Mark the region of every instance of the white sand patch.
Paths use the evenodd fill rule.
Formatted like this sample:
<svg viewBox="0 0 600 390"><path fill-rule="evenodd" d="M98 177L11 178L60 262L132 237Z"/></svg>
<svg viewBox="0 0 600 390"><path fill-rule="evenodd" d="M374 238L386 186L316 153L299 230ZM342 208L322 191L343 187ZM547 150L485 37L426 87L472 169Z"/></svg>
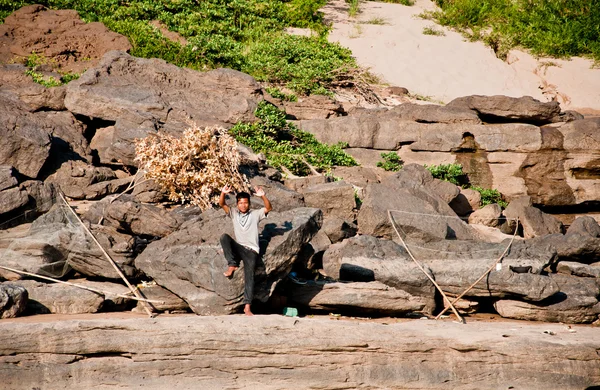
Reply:
<svg viewBox="0 0 600 390"><path fill-rule="evenodd" d="M571 61L544 58L539 60L524 52L516 50L511 51L506 62L498 59L492 50L481 42L468 42L462 35L417 16L424 11L435 9L435 4L429 0L417 0L414 6L373 2L360 2L360 13L354 18L348 17L348 6L344 0L333 0L323 8L327 19L333 23L329 39L351 49L359 64L369 68L387 83L408 88L411 93L429 97L446 103L457 97L476 94L486 95L531 96L542 101L559 100L563 109L576 109L583 113L600 113L600 69L592 69L593 61L574 57ZM424 27L431 27L444 32L446 36L423 35ZM374 21L385 21L384 25L366 23Z"/></svg>

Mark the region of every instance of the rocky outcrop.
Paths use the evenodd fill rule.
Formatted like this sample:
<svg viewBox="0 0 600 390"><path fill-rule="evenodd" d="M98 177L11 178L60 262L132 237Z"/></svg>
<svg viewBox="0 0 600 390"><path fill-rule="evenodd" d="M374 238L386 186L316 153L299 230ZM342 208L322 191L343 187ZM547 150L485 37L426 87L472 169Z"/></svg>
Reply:
<svg viewBox="0 0 600 390"><path fill-rule="evenodd" d="M502 97L479 107L489 120L491 114L502 123L478 124L466 119L452 123L431 123L417 116L400 119L392 114L380 110L366 111L359 115L320 120L306 120L298 122L299 127L314 134L318 140L332 144L340 142L348 143L350 153L365 166L373 166L381 159L379 155L382 151L395 151L404 162L432 165L454 163L461 164L464 172L468 174L471 184L499 190L508 200L525 195L531 196L534 204L542 204L550 206L568 206L593 201L597 198L596 180L598 176L594 167L598 158L598 142L594 142L600 121L590 119L576 120L565 124L539 127L526 123L505 123L510 122L528 122L543 123L554 122L555 114L561 110L555 102L543 103L521 99ZM424 105L418 109L435 116L441 107ZM402 105L393 110L402 110ZM513 105L513 100L519 104Z"/></svg>
<svg viewBox="0 0 600 390"><path fill-rule="evenodd" d="M289 296L289 304L308 308L318 311L337 311L342 307L345 313L356 313L362 315L389 315L393 316L404 315L411 313L431 313L431 297L420 295L413 295L403 289L391 287L381 282L343 283L312 282L304 285L293 285L287 289Z"/></svg>
<svg viewBox="0 0 600 390"><path fill-rule="evenodd" d="M137 58L120 51L111 51L104 56L97 67L89 70L77 80L69 83L64 105L73 113L105 121L108 125L98 129L92 141L92 148L97 150L102 163L121 162L134 166L134 140L160 130L173 134L180 134L189 126L187 122L192 119L199 126L217 125L229 127L239 121L250 121L254 119L253 113L261 96L260 87L251 76L229 69L218 69L203 73L169 64L162 60Z"/></svg>
<svg viewBox="0 0 600 390"><path fill-rule="evenodd" d="M97 312L102 306L104 302L104 295L64 284L53 284L43 283L31 280L21 280L10 282L26 289L28 293L29 298L27 302L27 311L32 314L70 314L93 313Z"/></svg>
<svg viewBox="0 0 600 390"><path fill-rule="evenodd" d="M419 389L457 389L542 388L552 390L582 390L600 383L600 363L597 352L600 347L596 329L576 326L571 333L565 325L554 324L474 322L464 325L446 321L361 322L312 318L290 318L279 316L256 316L250 320L243 316L211 317L184 316L160 317L153 319L98 319L55 322L48 321L0 322L0 374L6 387L17 390L37 387L59 389L78 387L109 389L113 382L126 387L142 387L155 390L176 386L180 388L240 388L257 387L272 389L296 386L327 389L368 387L375 389L395 388L402 382Z"/></svg>
<svg viewBox="0 0 600 390"><path fill-rule="evenodd" d="M395 226L400 229L399 233L407 235L416 240L424 241L449 238L466 239L477 239L477 233L466 224L456 215L447 202L435 193L435 182L429 172L421 166L411 164L394 175L386 178L379 184L370 184L366 190L366 194L357 217L359 233L391 239L397 238L388 213L390 209Z"/></svg>
<svg viewBox="0 0 600 390"><path fill-rule="evenodd" d="M561 111L559 102L555 101L543 103L529 96L517 98L500 95L490 96L473 95L457 98L448 103L447 107L468 109L476 112L484 121L491 122L505 121L509 120L540 124L552 122L553 118L559 115Z"/></svg>
<svg viewBox="0 0 600 390"><path fill-rule="evenodd" d="M550 275L561 291L542 301L534 303L508 300L500 300L493 305L502 317L520 319L555 322L576 323L590 323L596 321L600 314L600 303L598 299L600 295L600 285L596 278L584 278L560 274Z"/></svg>
<svg viewBox="0 0 600 390"><path fill-rule="evenodd" d="M40 5L30 5L22 8L7 16L0 28L0 63L10 63L16 58L23 58L35 53L49 59L64 71L80 72L95 64L104 53L110 50L122 50L127 51L131 49L131 45L125 36L112 32L100 22L87 23L81 19L75 10L50 10Z"/></svg>

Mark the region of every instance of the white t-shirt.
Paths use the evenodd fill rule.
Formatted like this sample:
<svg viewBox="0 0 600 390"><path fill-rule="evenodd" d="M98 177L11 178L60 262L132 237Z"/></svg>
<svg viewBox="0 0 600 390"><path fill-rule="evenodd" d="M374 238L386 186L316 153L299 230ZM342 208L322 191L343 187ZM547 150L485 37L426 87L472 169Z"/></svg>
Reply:
<svg viewBox="0 0 600 390"><path fill-rule="evenodd" d="M260 221L266 218L265 208L250 210L246 213L241 213L236 207L231 207L229 215L233 222L234 231L236 240L239 244L249 248L258 253L260 251L259 244L259 236L258 225Z"/></svg>

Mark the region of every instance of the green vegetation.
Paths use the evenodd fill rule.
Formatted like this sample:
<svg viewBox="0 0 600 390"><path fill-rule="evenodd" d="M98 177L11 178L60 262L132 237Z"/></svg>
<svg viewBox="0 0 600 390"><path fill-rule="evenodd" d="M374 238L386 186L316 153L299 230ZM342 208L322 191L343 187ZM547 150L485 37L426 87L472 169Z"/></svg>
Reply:
<svg viewBox="0 0 600 390"><path fill-rule="evenodd" d="M274 87L266 87L265 89L267 93L269 93L273 98L280 99L284 101L295 102L298 100L297 96L294 94L287 94L283 92L278 88Z"/></svg>
<svg viewBox="0 0 600 390"><path fill-rule="evenodd" d="M41 73L37 72L39 66L48 64L48 59L36 53L32 53L26 60L25 65L28 69L24 73L31 77L35 83L37 83L49 88L64 85L71 81L80 77L80 74L76 73L63 73L59 79L52 76L45 76Z"/></svg>
<svg viewBox="0 0 600 390"><path fill-rule="evenodd" d="M374 17L364 22L360 22L364 24L379 25L384 25L388 24L386 20L386 19L378 17Z"/></svg>
<svg viewBox="0 0 600 390"><path fill-rule="evenodd" d="M484 206L495 203L499 205L503 208L506 208L508 205L508 203L502 199L502 195L498 190L492 189L485 189L481 187L476 186L472 186L471 189L478 191L481 195L481 205Z"/></svg>
<svg viewBox="0 0 600 390"><path fill-rule="evenodd" d="M382 168L387 171L399 171L403 167L403 162L396 152L389 152L387 153L381 153L381 157L383 158L383 161L377 162L376 166Z"/></svg>
<svg viewBox="0 0 600 390"><path fill-rule="evenodd" d="M433 177L450 182L456 185L462 186L464 188L469 188L479 192L481 195L481 205L483 206L495 203L504 208L509 204L503 200L502 195L498 190L492 189L487 189L477 186L473 186L469 185L467 176L462 169L462 165L458 164L442 164L440 165L433 165L429 166L425 165L425 168L431 172Z"/></svg>
<svg viewBox="0 0 600 390"><path fill-rule="evenodd" d="M430 171L433 177L439 179L447 181L459 186L466 184L467 178L462 169L462 165L458 164L442 164L440 165L432 165L430 166L424 165L425 168Z"/></svg>
<svg viewBox="0 0 600 390"><path fill-rule="evenodd" d="M131 55L147 58L160 58L179 66L202 70L218 67L228 67L249 73L261 81L285 85L298 93L327 93L328 84L344 76L344 72L356 66L350 51L326 40L328 29L324 24L319 9L327 0L290 0L286 1L264 0L203 0L166 0L162 1L142 0L70 0L10 1L0 0L0 15L2 19L15 10L27 4L41 4L53 9L75 9L86 22L100 21L110 29L128 37L133 47ZM162 34L159 29L149 24L155 20L160 21L172 31L177 32L187 40L186 45L171 41ZM313 29L317 34L310 37L291 36L284 32L285 27L300 27Z"/></svg>
<svg viewBox="0 0 600 390"><path fill-rule="evenodd" d="M393 3L400 4L407 6L411 6L414 5L414 1L412 0L377 0L380 1L389 3Z"/></svg>
<svg viewBox="0 0 600 390"><path fill-rule="evenodd" d="M528 48L536 55L545 55L562 58L579 55L591 57L596 60L600 60L600 0L435 0L442 10L430 15L442 25L454 27L461 31L472 40L482 40L492 47L499 58L505 59L510 49L517 46Z"/></svg>
<svg viewBox="0 0 600 390"><path fill-rule="evenodd" d="M425 35L441 36L445 36L445 35L444 31L437 29L434 27L424 27L422 33Z"/></svg>
<svg viewBox="0 0 600 390"><path fill-rule="evenodd" d="M343 151L344 144L328 145L318 142L312 134L303 131L285 120L285 113L267 102L261 101L255 113L259 121L250 124L244 123L238 123L230 131L237 141L252 148L255 153L264 153L269 164L284 171L288 171L295 175L304 176L310 174L314 169L318 172L326 172L333 166L352 166L357 165L356 161Z"/></svg>
<svg viewBox="0 0 600 390"><path fill-rule="evenodd" d="M347 3L349 3L349 8L348 13L350 17L354 17L358 14L359 10L359 1L361 0L346 0Z"/></svg>

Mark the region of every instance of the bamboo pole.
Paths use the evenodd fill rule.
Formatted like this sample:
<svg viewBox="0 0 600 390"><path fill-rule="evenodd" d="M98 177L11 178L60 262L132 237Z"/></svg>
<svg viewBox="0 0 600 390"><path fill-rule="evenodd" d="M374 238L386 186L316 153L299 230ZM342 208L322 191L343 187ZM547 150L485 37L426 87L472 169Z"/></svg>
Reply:
<svg viewBox="0 0 600 390"><path fill-rule="evenodd" d="M64 196L60 190L59 194L61 198L79 222L97 245L113 267L134 295L139 298L142 298L136 288L133 287L111 257L104 249L92 233L82 221L69 204L66 200ZM155 316L148 308L148 303L144 302L143 306L148 315L152 318Z"/></svg>
<svg viewBox="0 0 600 390"><path fill-rule="evenodd" d="M109 296L113 295L119 297L140 301L152 303L157 303L164 304L164 301L151 300L143 298L134 297L127 295L121 294L105 291L82 285L74 283L63 281L53 278L29 272L15 269L8 267L0 265L0 268L7 270L11 272L17 273L51 281L54 282L68 285L100 294Z"/></svg>
<svg viewBox="0 0 600 390"><path fill-rule="evenodd" d="M427 277L431 281L442 296L444 300L452 309L457 318L460 322L464 324L465 320L461 317L451 301L449 299L439 285L435 281L424 269L421 265L415 258L408 247L398 231L396 227L391 214L391 210L388 210L388 216L392 225L394 229L401 241L401 242L407 251L412 260L416 263L419 268Z"/></svg>

